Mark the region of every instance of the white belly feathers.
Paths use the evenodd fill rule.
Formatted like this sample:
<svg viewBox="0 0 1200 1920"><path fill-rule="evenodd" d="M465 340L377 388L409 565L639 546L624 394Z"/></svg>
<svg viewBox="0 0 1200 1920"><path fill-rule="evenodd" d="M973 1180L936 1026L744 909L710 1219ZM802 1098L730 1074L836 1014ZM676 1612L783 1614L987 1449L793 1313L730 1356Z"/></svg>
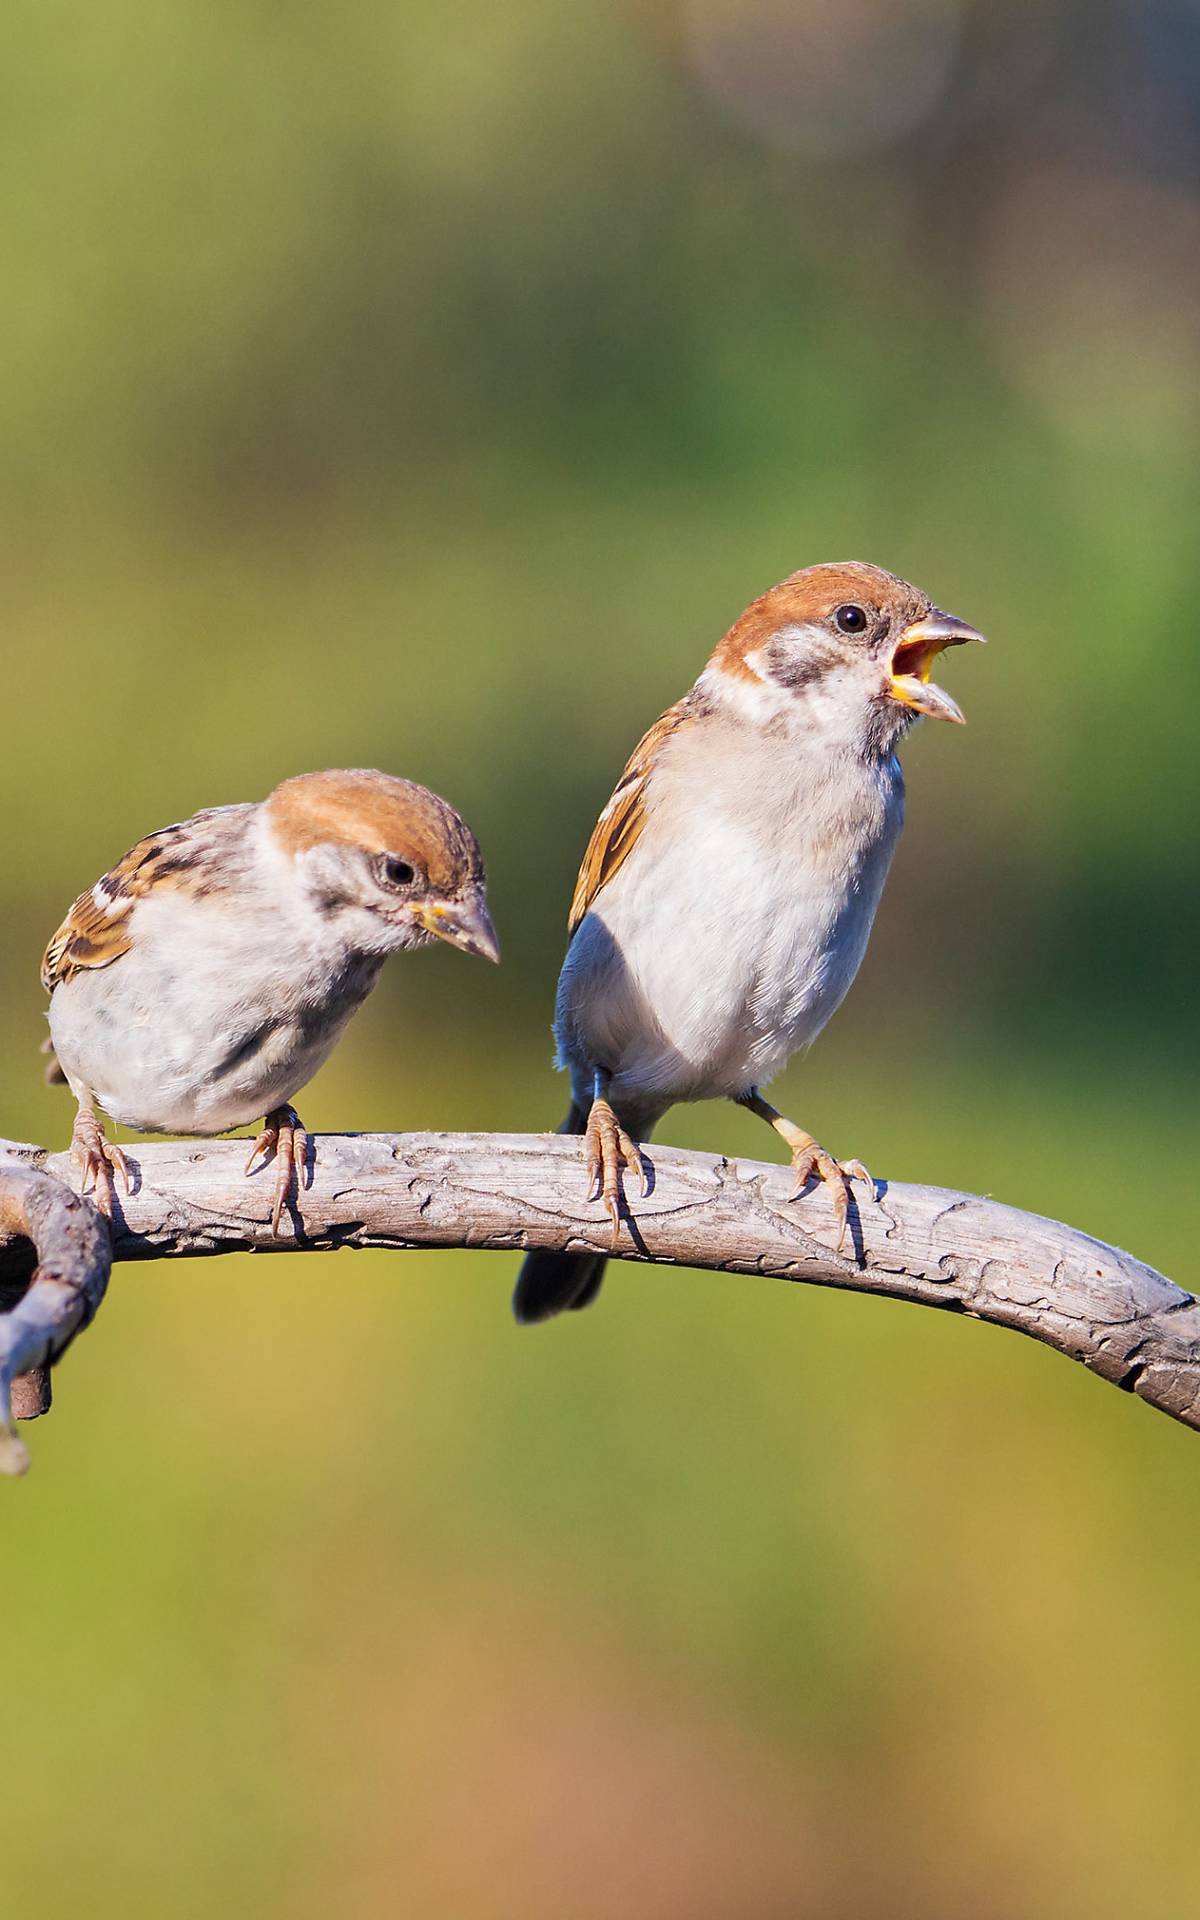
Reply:
<svg viewBox="0 0 1200 1920"><path fill-rule="evenodd" d="M593 1063L613 1072L613 1099L661 1109L678 1100L735 1095L777 1074L791 1054L811 1041L840 1004L861 962L902 821L904 788L896 760L861 768L861 779L831 778L827 757L760 740L727 761L714 782L710 761L703 779L674 778L665 801L650 813L636 847L596 900L571 943L560 984L556 1026L562 1063L573 1068L579 1094Z"/></svg>
<svg viewBox="0 0 1200 1920"><path fill-rule="evenodd" d="M177 896L138 903L136 943L112 967L81 972L55 990L50 1009L51 1038L58 1058L77 1096L86 1087L113 1118L140 1131L210 1135L246 1124L293 1097L320 1068L348 1019L374 984L381 961L359 958L333 980L324 956L317 956L309 979L295 964L294 952L277 972L262 965L277 927L265 907L261 919L242 910L228 914ZM172 969L167 954L184 953L187 965Z"/></svg>

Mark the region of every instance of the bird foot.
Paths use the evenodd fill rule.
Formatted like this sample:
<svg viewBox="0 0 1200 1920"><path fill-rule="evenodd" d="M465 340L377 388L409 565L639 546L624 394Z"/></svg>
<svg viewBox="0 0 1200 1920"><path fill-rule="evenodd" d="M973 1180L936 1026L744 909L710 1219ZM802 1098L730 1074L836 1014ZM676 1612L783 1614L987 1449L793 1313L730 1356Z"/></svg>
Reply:
<svg viewBox="0 0 1200 1920"><path fill-rule="evenodd" d="M829 1186L838 1228L837 1252L841 1253L848 1226L848 1211L852 1180L858 1178L870 1187L872 1200L876 1198L874 1181L864 1164L858 1159L839 1161L808 1135L792 1144L792 1166L795 1178L789 1201L797 1200L814 1178Z"/></svg>
<svg viewBox="0 0 1200 1920"><path fill-rule="evenodd" d="M130 1192L130 1174L127 1160L121 1148L107 1140L101 1123L94 1112L82 1107L76 1115L71 1142L71 1152L82 1168L81 1192L85 1194L92 1189L97 1207L111 1222L115 1203L115 1172L120 1174L126 1193Z"/></svg>
<svg viewBox="0 0 1200 1920"><path fill-rule="evenodd" d="M266 1161L274 1157L276 1162L274 1201L271 1219L272 1233L278 1237L284 1208L294 1210L298 1238L302 1223L299 1211L299 1196L305 1182L309 1137L295 1109L286 1104L269 1113L247 1159L245 1173L250 1174L259 1155ZM293 1200L293 1179L295 1183L295 1196Z"/></svg>
<svg viewBox="0 0 1200 1920"><path fill-rule="evenodd" d="M608 1100L598 1096L592 1103L585 1133L586 1164L589 1184L587 1197L590 1202L602 1197L612 1225L612 1245L615 1250L619 1238L622 1191L622 1167L638 1176L641 1196L645 1198L648 1188L646 1164L637 1145L621 1126Z"/></svg>

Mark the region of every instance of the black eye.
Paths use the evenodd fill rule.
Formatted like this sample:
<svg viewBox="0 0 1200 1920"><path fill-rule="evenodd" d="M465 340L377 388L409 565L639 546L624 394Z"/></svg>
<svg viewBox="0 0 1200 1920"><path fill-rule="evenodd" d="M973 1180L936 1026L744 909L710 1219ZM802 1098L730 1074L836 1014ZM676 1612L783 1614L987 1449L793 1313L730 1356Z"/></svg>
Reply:
<svg viewBox="0 0 1200 1920"><path fill-rule="evenodd" d="M399 888L409 886L415 877L413 866L398 857L388 856L383 859L381 866L382 876L387 885Z"/></svg>
<svg viewBox="0 0 1200 1920"><path fill-rule="evenodd" d="M848 603L837 607L834 616L835 622L840 631L847 634L858 634L864 632L868 624L866 612L858 604Z"/></svg>

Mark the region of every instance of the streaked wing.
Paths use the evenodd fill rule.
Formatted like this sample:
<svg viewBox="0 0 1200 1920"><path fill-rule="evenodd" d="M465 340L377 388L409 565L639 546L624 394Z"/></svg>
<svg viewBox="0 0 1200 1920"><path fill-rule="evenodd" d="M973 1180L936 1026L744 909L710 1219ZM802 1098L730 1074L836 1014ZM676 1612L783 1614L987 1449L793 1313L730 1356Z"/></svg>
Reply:
<svg viewBox="0 0 1200 1920"><path fill-rule="evenodd" d="M575 888L568 923L568 935L572 935L605 885L613 878L636 844L644 825L647 782L654 764L665 742L690 716L690 695L666 710L642 738L628 762L614 792L599 818L587 846Z"/></svg>
<svg viewBox="0 0 1200 1920"><path fill-rule="evenodd" d="M251 809L237 805L205 810L186 821L166 827L140 841L87 891L78 897L48 945L42 961L41 982L48 994L83 970L107 967L130 949L133 913L139 901L162 881L193 888L211 874L215 856L228 849L229 815L247 815Z"/></svg>

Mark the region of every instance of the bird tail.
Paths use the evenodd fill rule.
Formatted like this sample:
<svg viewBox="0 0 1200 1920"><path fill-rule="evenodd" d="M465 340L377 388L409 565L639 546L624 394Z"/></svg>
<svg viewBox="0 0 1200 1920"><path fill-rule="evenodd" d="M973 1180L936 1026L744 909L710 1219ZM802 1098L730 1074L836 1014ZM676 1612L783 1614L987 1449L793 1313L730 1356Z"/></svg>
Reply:
<svg viewBox="0 0 1200 1920"><path fill-rule="evenodd" d="M45 1082L48 1086L67 1085L67 1077L56 1056L51 1038L47 1035L41 1044L40 1051L48 1059L43 1073Z"/></svg>
<svg viewBox="0 0 1200 1920"><path fill-rule="evenodd" d="M570 1254L538 1249L527 1255L520 1270L512 1302L513 1315L520 1324L534 1324L567 1310L578 1310L590 1304L599 1292L607 1260L605 1255L593 1253ZM586 1131L587 1116L574 1102L559 1130L560 1134L582 1135Z"/></svg>

